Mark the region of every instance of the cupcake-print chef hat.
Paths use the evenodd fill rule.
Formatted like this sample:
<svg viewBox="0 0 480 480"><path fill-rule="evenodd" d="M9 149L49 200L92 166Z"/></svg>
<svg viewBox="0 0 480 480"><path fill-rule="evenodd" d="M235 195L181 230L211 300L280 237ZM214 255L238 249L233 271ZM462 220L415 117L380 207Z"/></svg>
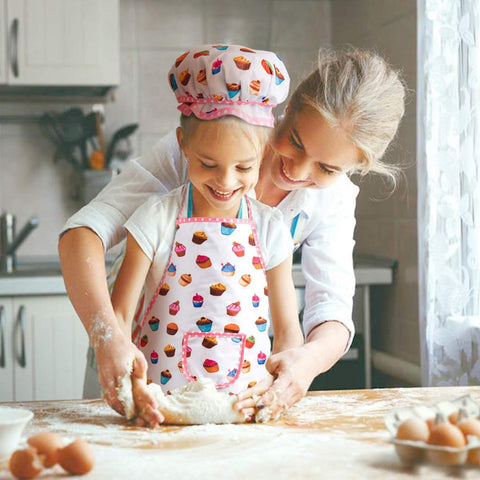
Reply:
<svg viewBox="0 0 480 480"><path fill-rule="evenodd" d="M207 45L193 48L178 57L167 77L179 103L178 109L187 116L193 113L198 119L207 120L227 115L234 115L251 124L274 127L272 108L287 99L290 79L283 61L273 52L257 50L235 45Z"/></svg>

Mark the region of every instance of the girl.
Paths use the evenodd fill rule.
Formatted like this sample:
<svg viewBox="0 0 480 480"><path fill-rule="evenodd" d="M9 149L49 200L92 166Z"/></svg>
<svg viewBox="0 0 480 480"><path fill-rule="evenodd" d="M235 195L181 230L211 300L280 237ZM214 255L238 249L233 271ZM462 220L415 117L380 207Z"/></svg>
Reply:
<svg viewBox="0 0 480 480"><path fill-rule="evenodd" d="M306 304L302 321L307 341L300 347L272 355L266 367L276 378L274 385L260 384L240 394L239 408L251 408L253 394L260 395L268 390L278 409L291 405L303 397L315 376L330 369L348 349L354 333L351 317L354 277L352 257L355 203L358 189L347 176L354 171L375 172L393 177L395 170L381 162L383 154L394 137L404 110L405 90L398 74L378 55L361 50L331 51L322 49L319 53L317 68L299 86L293 94L286 115L275 127L274 137L265 153L256 189L257 199L282 211L285 223L291 231L295 245L302 245L302 271L306 279ZM121 227L125 218L152 193L166 192L182 184L186 178L185 164L173 132L159 141L148 156L139 161L132 160L125 169L98 197L69 220L60 241L59 248L65 282L71 299L87 331L91 332L98 319L116 340L116 348L107 348L104 344L94 344L100 379L107 401L118 411L123 411L114 391L118 380L132 364L135 373L142 374L145 364L138 351L116 325L105 278L104 251L117 243L123 236ZM96 267L92 276L91 264Z"/></svg>
<svg viewBox="0 0 480 480"><path fill-rule="evenodd" d="M202 376L212 379L220 390L236 393L253 386L268 375L265 364L271 350L268 329L270 313L275 337L273 352L300 346L304 342L298 319L295 291L291 275L292 241L279 211L246 196L257 183L261 157L273 121L271 106L285 99L288 92L288 75L282 61L271 52L253 51L244 47L205 46L192 49L178 58L168 77L182 110L181 127L177 129L177 141L187 161L189 183L162 197L154 195L132 215L125 225L127 232L126 254L111 296L114 310L125 332L130 332L137 303L144 284L148 308L137 328L136 343L148 361L147 379L161 385L165 391L180 387Z"/></svg>

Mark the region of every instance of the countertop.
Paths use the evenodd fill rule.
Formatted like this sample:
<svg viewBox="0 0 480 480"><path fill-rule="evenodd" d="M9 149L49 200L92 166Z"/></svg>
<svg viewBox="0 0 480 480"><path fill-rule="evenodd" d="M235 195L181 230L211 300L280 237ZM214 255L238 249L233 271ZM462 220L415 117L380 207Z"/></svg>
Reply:
<svg viewBox="0 0 480 480"><path fill-rule="evenodd" d="M12 275L0 274L0 296L59 295L65 295L66 291L58 259L51 257L31 257L19 261L18 272ZM354 268L357 285L375 285L392 283L395 266L395 261L374 256L356 255L354 259ZM301 271L301 267L298 263L293 266L292 276L296 287L301 288L306 284Z"/></svg>
<svg viewBox="0 0 480 480"><path fill-rule="evenodd" d="M69 439L81 436L92 444L96 457L96 466L84 479L143 479L147 478L176 479L272 479L391 480L412 478L434 480L446 478L478 479L480 474L480 466L467 466L447 468L425 464L414 467L403 466L397 457L392 444L388 443L389 435L384 425L384 415L394 408L455 399L469 393L475 401L480 402L480 387L443 387L438 388L385 389L369 390L312 392L277 421L266 424L214 425L179 427L160 427L154 431L127 425L124 419L111 410L100 400L41 402L18 403L14 405L31 409L36 414L24 433L23 439L42 430L54 431ZM42 475L38 478L62 478L62 470L57 465L49 476ZM0 468L0 479L10 478L3 464Z"/></svg>

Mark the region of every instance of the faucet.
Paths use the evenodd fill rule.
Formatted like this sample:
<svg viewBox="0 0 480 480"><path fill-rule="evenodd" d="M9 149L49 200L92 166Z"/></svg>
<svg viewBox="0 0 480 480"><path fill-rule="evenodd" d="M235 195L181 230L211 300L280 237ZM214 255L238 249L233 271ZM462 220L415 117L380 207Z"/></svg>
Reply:
<svg viewBox="0 0 480 480"><path fill-rule="evenodd" d="M39 224L39 219L36 217L31 217L24 226L20 232L16 235L16 218L13 214L7 213L3 213L0 217L0 272L7 273L11 273L15 270L16 264L16 258L15 253L18 248L28 236L32 230L36 228Z"/></svg>

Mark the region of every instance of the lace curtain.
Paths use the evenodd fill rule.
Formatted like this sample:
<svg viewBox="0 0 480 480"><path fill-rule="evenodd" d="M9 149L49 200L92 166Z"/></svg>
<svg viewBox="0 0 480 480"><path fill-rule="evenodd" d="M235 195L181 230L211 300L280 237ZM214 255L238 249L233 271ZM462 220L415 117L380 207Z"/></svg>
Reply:
<svg viewBox="0 0 480 480"><path fill-rule="evenodd" d="M418 0L418 78L417 87L418 139L418 212L421 363L423 385L463 385L480 384L480 172L480 66L479 37L480 29L479 0Z"/></svg>

